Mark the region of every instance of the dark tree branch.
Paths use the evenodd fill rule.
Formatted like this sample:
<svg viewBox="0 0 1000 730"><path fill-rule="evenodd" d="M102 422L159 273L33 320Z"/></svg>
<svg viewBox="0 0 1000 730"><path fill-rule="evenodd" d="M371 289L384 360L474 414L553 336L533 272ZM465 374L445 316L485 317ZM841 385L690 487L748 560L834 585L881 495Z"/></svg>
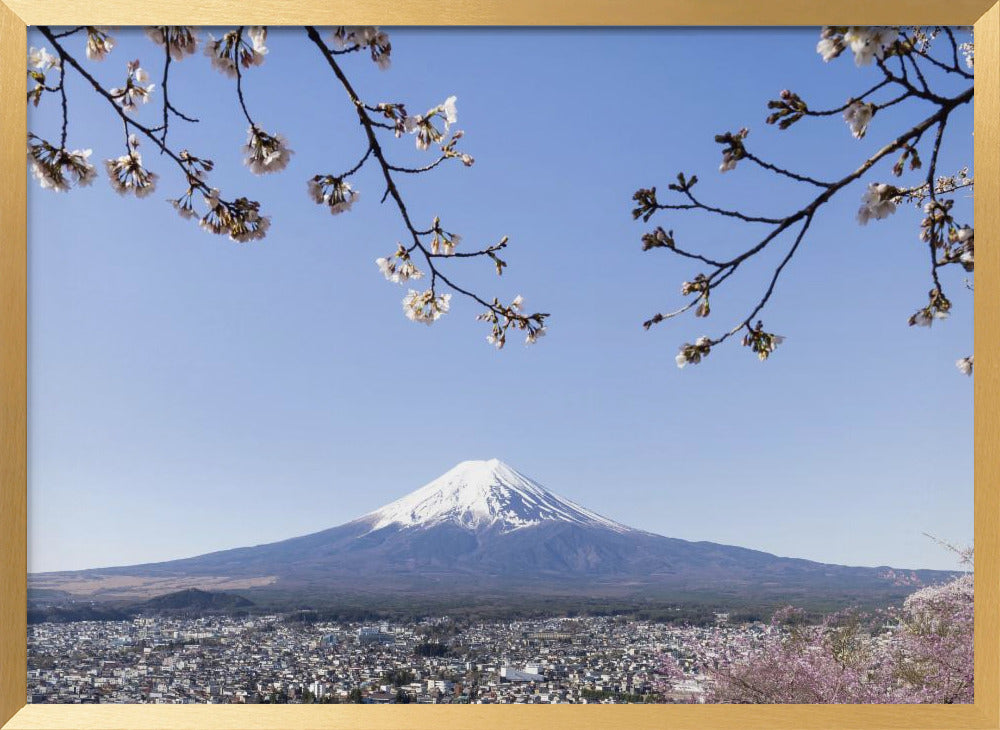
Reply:
<svg viewBox="0 0 1000 730"><path fill-rule="evenodd" d="M65 150L66 146L68 130L68 103L65 85L65 66L61 56L60 71L60 79L58 87L61 101L62 120L60 148Z"/></svg>

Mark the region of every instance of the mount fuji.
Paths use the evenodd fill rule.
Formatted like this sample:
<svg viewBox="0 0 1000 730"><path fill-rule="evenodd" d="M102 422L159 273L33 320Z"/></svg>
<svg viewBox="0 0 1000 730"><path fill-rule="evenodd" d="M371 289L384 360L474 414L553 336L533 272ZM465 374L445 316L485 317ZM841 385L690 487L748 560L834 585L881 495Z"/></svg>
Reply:
<svg viewBox="0 0 1000 730"><path fill-rule="evenodd" d="M181 560L92 570L29 575L29 587L37 594L85 596L92 600L137 598L187 588L234 590L253 595L366 596L530 596L689 599L702 596L793 601L807 596L837 602L895 600L913 590L912 581L935 582L951 575L940 571L910 571L825 564L708 542L691 542L650 533L615 522L554 493L497 459L463 462L428 484L356 520L313 534L256 546L221 551Z"/></svg>

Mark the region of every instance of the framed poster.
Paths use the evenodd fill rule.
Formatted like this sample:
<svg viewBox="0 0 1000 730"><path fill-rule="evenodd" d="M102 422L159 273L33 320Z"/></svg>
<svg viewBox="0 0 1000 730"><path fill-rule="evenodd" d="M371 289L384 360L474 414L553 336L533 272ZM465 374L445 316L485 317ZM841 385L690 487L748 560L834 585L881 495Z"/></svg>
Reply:
<svg viewBox="0 0 1000 730"><path fill-rule="evenodd" d="M439 22L438 8L369 11L385 30L333 25L334 8L262 9L159 9L203 29L191 34L97 27L159 22L140 8L70 6L6 3L4 33L5 230L25 231L5 244L4 431L4 638L0 680L7 726L399 726L528 724L857 727L997 727L996 497L989 451L993 252L981 250L975 378L969 351L950 356L947 391L975 387L976 694L938 693L911 707L912 695L890 695L888 705L810 704L806 694L769 696L790 705L652 706L650 674L674 701L703 697L694 669L708 662L676 645L669 610L703 622L698 636L748 636L779 662L789 645L759 638L791 585L804 602L892 600L955 576L927 558L865 558L864 535L891 542L905 490L878 492L873 472L902 482L972 472L958 427L915 442L919 412L874 399L925 385L930 369L863 382L843 369L879 345L873 330L837 329L837 294L811 302L812 319L784 306L785 328L770 323L771 294L786 286L806 298L818 287L788 285L785 270L809 236L837 235L822 206L847 204L855 255L869 257L879 231L904 229L896 210L917 202L927 215L908 228L931 252L931 295L909 314L909 325L930 325L957 308L973 258L968 150L933 141L970 128L973 59L965 36L899 32L898 24L975 24L975 225L991 231L995 185L998 12L981 3L838 9L855 23L897 24L891 32L838 29L441 29L395 27ZM131 700L122 673L85 670L87 693L45 680L36 658L31 692L24 679L27 593L46 618L67 611L123 611L128 649L145 679ZM204 659L236 631L262 651L279 641L346 662L329 646L379 647L379 675L352 685L334 671L314 680L180 689L164 678ZM744 12L718 6L558 10L470 5L447 22L463 25L801 25L830 21L772 5ZM786 57L757 50L793 41L823 68L866 68L876 76L872 89L833 79L829 108L797 85L762 99L761 70L788 68ZM655 635L662 665L599 672L568 661L576 632L603 651L620 640L619 627ZM775 459L787 470L831 471L843 486L813 478L813 519L789 509L781 536L752 522L795 496L790 478L768 491ZM781 375L754 376L763 401L735 388L717 402L750 415L704 417L705 370L714 366L738 383L748 354ZM120 210L88 190L58 198L62 214L22 175L23 93L47 112L30 111L30 182L44 188L88 187L102 161ZM822 261L853 283L840 307L904 298L893 277L866 276L851 260ZM254 707L24 704L40 687L115 701L262 701ZM463 346L447 325L461 309L483 331L460 327L504 352L434 358ZM632 701L623 707L419 706L442 697L497 702ZM27 465L35 478L69 486L31 496L40 542L25 557ZM730 276L754 267L763 282L743 311L726 305ZM706 479L704 461L683 462L728 422L738 424ZM102 225L127 230L103 250L66 247L76 231ZM82 487L134 505L101 520L72 495ZM827 354L783 368L780 358L798 341L835 341ZM581 316L565 325L577 343L546 365L562 317L546 296ZM64 652L91 639L64 626L28 635ZM406 67L421 45L459 56L453 93L440 59ZM706 500L743 500L731 534L719 516L696 517ZM416 447L394 447L392 429L408 401L429 412L402 428ZM803 438L794 407L810 402L831 425ZM678 379L669 402L642 395L667 366ZM119 532L102 553L81 537L80 522ZM696 432L663 444L667 405ZM617 315L631 312L651 331L622 344ZM614 254L590 242L616 207ZM426 660L412 668L380 665L396 645ZM949 52L918 67L905 53L937 41ZM31 368L27 368L27 303L34 319L62 312L52 330L31 326ZM878 461L863 434L900 433L875 445L911 459ZM666 495L653 491L666 462L685 488ZM715 42L723 46L701 72L683 65ZM927 189L886 176L895 161L904 173L928 176ZM951 530L948 509L966 483L929 508ZM495 656L458 652L476 642L504 644ZM740 231L732 252L698 242ZM95 138L96 155L75 146L77 123ZM27 262L58 285L28 287ZM867 150L846 173L836 165L849 149ZM516 637L489 634L496 621L517 622ZM293 201L283 169L306 176ZM545 644L549 659L516 649L522 641ZM604 291L628 275L620 307ZM749 701L734 672L727 701ZM742 126L768 100L769 123ZM724 470L755 493L720 487ZM115 129L100 132L97 110L111 111ZM104 435L83 438L88 411ZM510 595L521 613L491 614ZM879 124L903 126L880 147ZM910 101L928 104L928 115L901 113ZM673 505L686 523L655 521ZM826 124L825 137L797 131L813 122ZM302 120L281 110L316 102ZM814 447L830 438L851 458ZM734 446L752 435L772 451ZM27 374L42 387L27 407ZM721 216L728 229L684 217ZM159 47L155 73L139 56ZM627 603L623 622L599 618ZM169 199L175 211L156 210L149 197ZM579 222L556 227L551 209ZM213 141L202 153L193 125ZM520 151L500 160L505 137ZM853 414L863 392L875 407ZM308 64L292 48L317 50ZM649 95L659 77L670 92ZM336 100L315 92L331 82ZM157 498L179 482L179 497ZM185 260L184 247L209 249Z"/></svg>

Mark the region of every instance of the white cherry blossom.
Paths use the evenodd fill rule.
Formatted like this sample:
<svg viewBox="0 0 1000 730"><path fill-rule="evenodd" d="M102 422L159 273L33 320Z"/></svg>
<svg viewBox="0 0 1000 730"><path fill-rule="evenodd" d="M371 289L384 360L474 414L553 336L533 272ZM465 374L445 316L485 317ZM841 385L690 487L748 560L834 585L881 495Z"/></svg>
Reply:
<svg viewBox="0 0 1000 730"><path fill-rule="evenodd" d="M89 60L96 61L102 61L110 52L114 48L115 44L114 38L98 28L88 28L88 36L86 50L86 55Z"/></svg>
<svg viewBox="0 0 1000 730"><path fill-rule="evenodd" d="M857 213L857 218L860 224L866 225L870 219L881 220L894 213L897 205L894 194L895 189L885 183L870 183L867 190L862 198L862 204Z"/></svg>
<svg viewBox="0 0 1000 730"><path fill-rule="evenodd" d="M850 27L843 37L845 42L854 54L856 66L863 66L870 65L874 58L883 59L887 48L898 38L898 29L894 27Z"/></svg>
<svg viewBox="0 0 1000 730"><path fill-rule="evenodd" d="M243 148L245 154L244 163L257 176L282 170L287 166L291 156L295 152L287 146L287 142L282 134L272 135L255 126L250 126L247 131L248 135L247 142Z"/></svg>
<svg viewBox="0 0 1000 730"><path fill-rule="evenodd" d="M198 39L197 29L193 26L155 26L146 28L145 33L150 40L157 45L168 47L171 59L175 61L180 61L186 56L194 53L197 47Z"/></svg>
<svg viewBox="0 0 1000 730"><path fill-rule="evenodd" d="M855 101L844 110L843 117L849 127L853 136L858 139L864 138L869 124L875 112L874 104Z"/></svg>
<svg viewBox="0 0 1000 730"><path fill-rule="evenodd" d="M28 62L31 67L41 71L45 71L54 68L60 68L61 64L59 57L51 55L45 48L37 48L31 47L28 56Z"/></svg>
<svg viewBox="0 0 1000 730"><path fill-rule="evenodd" d="M141 155L136 151L138 144L134 143L134 136L130 141L128 154L115 158L105 160L105 165L111 186L119 195L133 194L140 199L146 197L155 191L158 176L143 167Z"/></svg>
<svg viewBox="0 0 1000 730"><path fill-rule="evenodd" d="M31 138L38 141L29 142L28 156L33 176L38 180L40 187L58 192L65 192L73 185L80 187L89 186L97 176L97 172L93 164L88 161L92 153L91 149L67 151L57 148L38 138Z"/></svg>
<svg viewBox="0 0 1000 730"><path fill-rule="evenodd" d="M329 175L316 175L307 182L307 190L311 199L318 204L326 204L333 216L350 210L353 205L360 197L360 192L356 190L345 180Z"/></svg>
<svg viewBox="0 0 1000 730"><path fill-rule="evenodd" d="M447 293L436 297L433 290L429 289L421 292L410 290L402 302L405 315L409 320L430 325L449 311L451 295Z"/></svg>

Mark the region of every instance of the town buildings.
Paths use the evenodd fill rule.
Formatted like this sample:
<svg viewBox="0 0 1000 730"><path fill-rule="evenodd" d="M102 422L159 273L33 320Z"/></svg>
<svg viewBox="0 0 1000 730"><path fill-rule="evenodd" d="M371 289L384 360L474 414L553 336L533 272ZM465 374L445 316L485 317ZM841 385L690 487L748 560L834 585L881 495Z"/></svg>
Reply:
<svg viewBox="0 0 1000 730"><path fill-rule="evenodd" d="M707 680L700 670L707 654L730 634L762 632L760 625L683 627L611 617L468 623L443 617L419 622L378 624L293 622L278 614L240 618L221 616L194 618L142 617L129 621L46 623L29 626L28 701L67 703L196 703L321 702L507 703L596 703L698 701ZM681 658L685 680L667 686L659 673L666 652Z"/></svg>

